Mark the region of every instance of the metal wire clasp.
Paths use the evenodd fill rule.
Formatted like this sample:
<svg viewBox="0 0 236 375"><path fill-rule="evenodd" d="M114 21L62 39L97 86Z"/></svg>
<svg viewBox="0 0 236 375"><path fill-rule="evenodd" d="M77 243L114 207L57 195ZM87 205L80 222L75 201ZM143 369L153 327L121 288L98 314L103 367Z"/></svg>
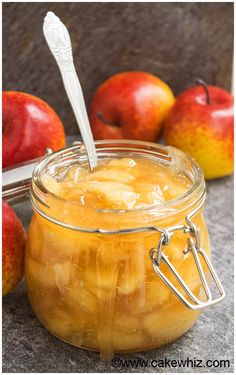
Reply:
<svg viewBox="0 0 236 375"><path fill-rule="evenodd" d="M210 261L205 251L200 246L200 237L199 232L195 224L191 221L191 217L195 215L199 211L203 204L200 204L197 208L190 213L185 219L187 225L172 226L162 231L157 247L150 250L149 254L154 270L162 280L181 301L189 308L193 310L196 310L211 306L223 300L225 296L225 292L213 266ZM192 292L162 250L163 246L168 246L174 233L177 230L182 230L190 235L187 239L187 250L183 250L184 255L191 251L193 256L204 291L207 299L201 302ZM219 297L213 299L211 290L210 289L200 259L200 255L207 266L207 269L210 273L212 278L219 293ZM160 269L161 262L165 263L175 277L181 287L189 298L188 298L177 288L173 284L164 274Z"/></svg>
<svg viewBox="0 0 236 375"><path fill-rule="evenodd" d="M163 245L166 246L169 244L172 234L173 234L166 230L163 230L162 235L161 233L159 241L157 247L158 248L152 248L150 251L150 257L153 262L159 266L161 262L162 256L162 247Z"/></svg>

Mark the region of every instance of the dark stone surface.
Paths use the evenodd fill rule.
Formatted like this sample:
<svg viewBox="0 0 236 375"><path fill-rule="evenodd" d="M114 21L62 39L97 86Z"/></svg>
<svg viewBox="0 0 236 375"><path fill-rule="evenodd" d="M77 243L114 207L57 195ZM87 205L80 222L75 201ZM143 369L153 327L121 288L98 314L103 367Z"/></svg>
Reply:
<svg viewBox="0 0 236 375"><path fill-rule="evenodd" d="M230 367L206 368L156 368L148 367L144 369L140 366L136 368L124 367L114 368L110 362L102 362L97 353L79 349L64 343L47 332L33 314L27 298L24 282L15 291L4 298L3 303L3 372L21 373L30 372L141 372L202 372L217 373L228 372L233 373L233 294L233 178L229 177L207 183L207 200L205 214L211 239L213 256L213 263L225 288L227 295L224 302L205 311L192 329L175 342L160 349L140 353L132 356L118 355L122 359L141 359L150 360L170 359L183 360L188 358L202 360L203 367L207 360L230 360ZM14 207L16 211L27 227L31 214L30 204L25 202Z"/></svg>
<svg viewBox="0 0 236 375"><path fill-rule="evenodd" d="M18 3L3 3L3 89L8 90L20 90L34 94L46 100L57 112L63 121L68 135L78 132L72 111L66 98L57 66L50 53L43 36L42 29L43 18L48 10L52 10L63 20L70 32L73 46L74 58L88 105L95 90L106 78L120 71L133 70L143 70L158 75L170 85L176 94L192 83L197 77L201 77L210 83L230 89L231 85L231 72L233 41L233 3L145 3Z"/></svg>

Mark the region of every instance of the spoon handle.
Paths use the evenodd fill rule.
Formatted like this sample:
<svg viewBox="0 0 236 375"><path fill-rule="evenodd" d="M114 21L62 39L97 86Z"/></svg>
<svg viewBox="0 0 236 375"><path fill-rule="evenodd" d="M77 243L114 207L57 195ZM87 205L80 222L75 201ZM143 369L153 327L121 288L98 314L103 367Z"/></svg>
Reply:
<svg viewBox="0 0 236 375"><path fill-rule="evenodd" d="M79 127L84 144L87 151L88 159L91 171L97 164L97 156L86 108L83 94L79 79L76 72L73 60L71 42L68 30L56 15L50 11L47 14L44 20L43 30L48 46L56 61L60 70L65 89L70 102Z"/></svg>

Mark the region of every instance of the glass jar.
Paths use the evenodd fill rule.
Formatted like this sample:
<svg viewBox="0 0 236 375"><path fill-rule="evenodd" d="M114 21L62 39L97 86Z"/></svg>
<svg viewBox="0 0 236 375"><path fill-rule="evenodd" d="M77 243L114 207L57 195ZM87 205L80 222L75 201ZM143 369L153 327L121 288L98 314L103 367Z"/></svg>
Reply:
<svg viewBox="0 0 236 375"><path fill-rule="evenodd" d="M112 210L99 209L61 198L45 188L42 179L46 172L57 173L57 169L87 162L86 153L82 145L71 147L49 155L35 167L32 179L31 197L34 213L29 230L26 257L26 281L29 299L35 313L44 326L53 334L64 341L79 347L99 351L102 358L111 358L114 352L129 352L140 351L158 347L174 340L186 332L196 321L203 307L213 303L207 285L209 263L210 247L206 225L202 211L205 195L205 184L202 172L192 159L177 149L144 142L132 141L96 141L98 159L131 157L150 158L168 167L176 166L192 181L188 191L175 199L142 209ZM204 250L204 259L199 259L198 253Z"/></svg>

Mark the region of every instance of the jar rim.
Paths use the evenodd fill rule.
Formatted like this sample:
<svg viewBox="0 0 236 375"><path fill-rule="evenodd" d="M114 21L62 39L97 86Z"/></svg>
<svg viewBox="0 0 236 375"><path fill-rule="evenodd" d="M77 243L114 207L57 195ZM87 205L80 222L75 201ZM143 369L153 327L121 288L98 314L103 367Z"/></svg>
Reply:
<svg viewBox="0 0 236 375"><path fill-rule="evenodd" d="M99 151L108 152L126 149L127 151L132 150L142 156L158 158L163 162L170 164L176 157L176 155L186 161L191 165L193 174L193 180L191 186L182 194L172 199L143 207L128 209L109 209L93 208L100 213L135 213L156 210L162 210L171 206L180 205L197 193L198 193L200 199L205 193L205 182L202 170L192 157L180 150L174 147L148 142L132 140L98 140L94 142L99 156ZM39 198L41 204L45 205L45 202L41 198L41 194L45 195L49 195L63 202L68 202L81 205L81 203L66 199L57 195L46 188L41 179L45 169L50 162L55 162L63 158L65 159L70 157L79 156L81 160L88 162L86 151L82 142L77 142L76 145L70 146L54 152L48 155L38 163L33 172L32 178L31 193L34 190L33 185L35 185L40 194L33 194L38 200ZM146 156L144 153L145 150Z"/></svg>

